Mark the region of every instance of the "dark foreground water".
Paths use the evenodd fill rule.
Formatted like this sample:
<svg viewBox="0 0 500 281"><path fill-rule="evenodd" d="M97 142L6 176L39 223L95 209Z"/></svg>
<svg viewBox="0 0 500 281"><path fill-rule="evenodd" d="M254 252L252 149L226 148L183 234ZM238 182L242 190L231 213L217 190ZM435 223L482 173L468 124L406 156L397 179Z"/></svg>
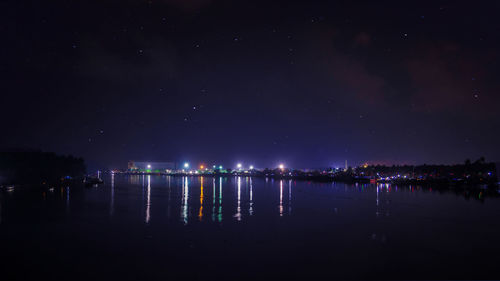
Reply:
<svg viewBox="0 0 500 281"><path fill-rule="evenodd" d="M20 279L53 280L228 280L300 279L309 280L320 277L331 279L500 279L500 200L493 198L466 198L463 194L445 193L413 187L400 187L385 185L353 185L253 178L192 178L149 176L108 176L105 185L94 188L75 187L57 188L52 191L4 191L0 193L0 267L4 280Z"/></svg>

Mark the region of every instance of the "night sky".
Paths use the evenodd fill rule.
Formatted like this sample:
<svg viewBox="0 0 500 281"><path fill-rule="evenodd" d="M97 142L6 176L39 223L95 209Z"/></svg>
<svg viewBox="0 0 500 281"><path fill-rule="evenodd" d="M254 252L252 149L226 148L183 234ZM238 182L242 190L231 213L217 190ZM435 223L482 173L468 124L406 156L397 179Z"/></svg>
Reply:
<svg viewBox="0 0 500 281"><path fill-rule="evenodd" d="M3 1L0 5L2 42L0 97L2 126L1 148L31 148L84 157L91 167L124 168L128 160L187 161L192 163L221 164L234 167L237 162L263 167L273 167L280 163L299 168L343 165L345 159L353 165L365 162L386 164L461 163L467 158L474 160L484 155L487 161L500 161L500 82L500 34L500 1L337 1L224 1L194 0L122 1L90 0L82 1Z"/></svg>

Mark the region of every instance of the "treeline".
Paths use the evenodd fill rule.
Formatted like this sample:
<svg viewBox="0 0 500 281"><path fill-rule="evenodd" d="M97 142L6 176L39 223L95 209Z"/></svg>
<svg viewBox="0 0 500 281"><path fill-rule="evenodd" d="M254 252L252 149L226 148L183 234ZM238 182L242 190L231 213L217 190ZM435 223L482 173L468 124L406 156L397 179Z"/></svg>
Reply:
<svg viewBox="0 0 500 281"><path fill-rule="evenodd" d="M456 178L473 177L496 176L496 170L495 163L487 163L483 156L477 160L473 162L467 159L464 164L446 165L425 165L427 164L412 166L414 165L395 165L391 166L373 165L365 167L357 167L358 173L362 171L365 175L388 174L408 174L423 175L435 177L452 177Z"/></svg>
<svg viewBox="0 0 500 281"><path fill-rule="evenodd" d="M82 177L86 171L85 163L83 158L77 158L70 155L60 155L50 152L44 152L36 150L12 150L8 151L0 151L0 184L34 184L53 183L59 182L64 178L73 178Z"/></svg>

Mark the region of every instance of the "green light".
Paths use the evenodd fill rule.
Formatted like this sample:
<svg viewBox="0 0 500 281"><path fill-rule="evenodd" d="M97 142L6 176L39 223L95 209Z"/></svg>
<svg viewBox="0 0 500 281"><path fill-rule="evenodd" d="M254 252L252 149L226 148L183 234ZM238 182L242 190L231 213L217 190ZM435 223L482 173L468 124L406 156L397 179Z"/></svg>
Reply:
<svg viewBox="0 0 500 281"><path fill-rule="evenodd" d="M222 169L224 167L221 165L220 164L219 169Z"/></svg>

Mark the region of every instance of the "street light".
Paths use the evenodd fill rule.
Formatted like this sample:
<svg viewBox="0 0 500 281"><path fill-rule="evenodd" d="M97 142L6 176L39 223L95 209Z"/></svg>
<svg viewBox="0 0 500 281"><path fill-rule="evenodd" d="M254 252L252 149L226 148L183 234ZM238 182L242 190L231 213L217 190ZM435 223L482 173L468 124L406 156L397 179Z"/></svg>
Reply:
<svg viewBox="0 0 500 281"><path fill-rule="evenodd" d="M151 169L151 165L149 163L147 166L148 169Z"/></svg>
<svg viewBox="0 0 500 281"><path fill-rule="evenodd" d="M184 163L184 168L189 168L189 163L185 162L187 163Z"/></svg>
<svg viewBox="0 0 500 281"><path fill-rule="evenodd" d="M280 164L279 167L282 171L284 169L284 165L282 164Z"/></svg>
<svg viewBox="0 0 500 281"><path fill-rule="evenodd" d="M238 169L241 169L242 168L242 164L240 163L238 163L237 166Z"/></svg>
<svg viewBox="0 0 500 281"><path fill-rule="evenodd" d="M253 170L254 168L254 166L252 164L249 168L251 169L249 170Z"/></svg>

